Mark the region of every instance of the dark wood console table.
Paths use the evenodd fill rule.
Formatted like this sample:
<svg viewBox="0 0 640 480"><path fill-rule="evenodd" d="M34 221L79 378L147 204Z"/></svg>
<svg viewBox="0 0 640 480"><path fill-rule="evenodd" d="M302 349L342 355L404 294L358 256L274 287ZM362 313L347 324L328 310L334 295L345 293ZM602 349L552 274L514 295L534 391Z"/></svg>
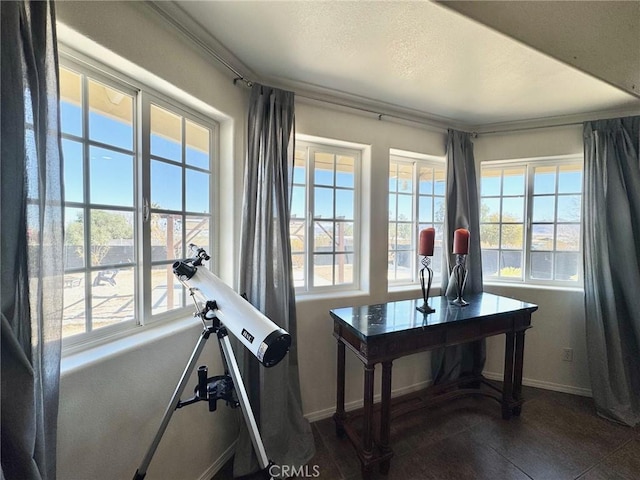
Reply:
<svg viewBox="0 0 640 480"><path fill-rule="evenodd" d="M337 340L337 400L335 418L337 435L347 435L353 443L361 462L363 478L369 478L374 465L379 465L382 473L388 472L393 451L390 446L390 425L392 416L425 407L442 400L471 394L491 396L501 403L503 419L520 414L522 403L521 392L525 330L531 327L531 315L539 307L515 299L484 293L464 296L470 305L463 307L451 305L446 297L432 297L429 303L437 312L426 315L416 310L416 305L422 305L422 300L410 300L374 305L334 309L329 312L334 321L334 335ZM393 360L410 354L477 340L499 334L505 334L506 339L503 389L486 381L482 375L462 377L455 382L428 388L429 394L413 405L391 405L391 376ZM352 351L364 366L364 408L355 414L345 412L345 347ZM376 363L382 363L381 398L379 409L379 433L374 431L374 373ZM362 427L358 430L351 421L357 416L362 416ZM482 383L492 388L489 392L476 387ZM470 385L476 388L464 388Z"/></svg>

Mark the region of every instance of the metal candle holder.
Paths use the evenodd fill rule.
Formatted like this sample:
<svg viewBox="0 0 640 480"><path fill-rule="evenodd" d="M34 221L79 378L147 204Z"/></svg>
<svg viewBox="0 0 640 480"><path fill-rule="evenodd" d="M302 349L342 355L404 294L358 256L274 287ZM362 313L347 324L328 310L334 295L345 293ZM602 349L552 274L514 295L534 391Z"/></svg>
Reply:
<svg viewBox="0 0 640 480"><path fill-rule="evenodd" d="M428 299L433 277L433 272L430 267L431 259L429 256L423 256L421 262L423 266L419 273L422 292L423 300L423 305L420 307L416 307L418 311L419 311L425 314L434 313L436 310L432 308L428 305ZM427 270L428 275L425 287L425 270Z"/></svg>
<svg viewBox="0 0 640 480"><path fill-rule="evenodd" d="M452 304L462 307L469 305L462 297L463 292L465 287L468 272L466 268L466 254L457 254L456 259L456 264L453 268L453 275L455 280L456 288L457 298L451 301Z"/></svg>

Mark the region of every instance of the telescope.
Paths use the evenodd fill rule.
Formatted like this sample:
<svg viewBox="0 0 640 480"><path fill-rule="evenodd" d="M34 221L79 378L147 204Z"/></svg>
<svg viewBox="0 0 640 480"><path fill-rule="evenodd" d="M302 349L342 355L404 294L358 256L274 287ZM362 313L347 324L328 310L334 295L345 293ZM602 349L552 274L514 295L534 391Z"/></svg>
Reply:
<svg viewBox="0 0 640 480"><path fill-rule="evenodd" d="M291 336L252 305L245 297L238 294L201 264L210 258L204 249L190 244L193 257L173 263L173 272L190 293L197 309L195 315L201 319L204 328L188 363L165 412L159 428L140 466L135 473L133 480L142 480L173 413L177 409L201 401L209 401L209 411L216 411L217 400L223 400L232 408L241 408L258 461L263 472L271 479L270 468L274 464L268 460L231 345L228 336L229 331L251 352L264 367L273 367L285 357L291 345ZM193 397L184 401L179 400L207 340L214 333L219 344L225 371L223 375L208 377L207 366L198 367L198 384L195 388Z"/></svg>
<svg viewBox="0 0 640 480"><path fill-rule="evenodd" d="M173 270L178 279L197 296L204 301L215 299L217 307L215 315L222 324L266 367L272 367L281 361L288 351L291 344L291 336L249 303L247 299L239 295L232 289L206 268L198 268L199 264L194 266L194 259L183 261L173 263Z"/></svg>

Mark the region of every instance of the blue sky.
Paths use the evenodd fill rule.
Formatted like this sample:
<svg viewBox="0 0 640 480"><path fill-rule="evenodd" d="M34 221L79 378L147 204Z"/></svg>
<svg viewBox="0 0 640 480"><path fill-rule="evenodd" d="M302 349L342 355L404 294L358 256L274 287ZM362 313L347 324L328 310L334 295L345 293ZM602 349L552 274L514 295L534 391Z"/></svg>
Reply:
<svg viewBox="0 0 640 480"><path fill-rule="evenodd" d="M134 203L134 179L135 165L133 156L107 148L90 146L90 202L105 205L132 207ZM151 163L151 203L164 209L182 210L182 194L181 167L156 159ZM133 147L134 134L132 125L108 117L92 111L89 116L89 139L131 151ZM82 143L69 139L63 139L65 195L66 201L83 202L83 152ZM209 174L186 167L186 210L205 214L209 211ZM60 108L62 132L82 137L82 124L81 107L63 100ZM151 150L153 155L181 162L182 144L158 135L151 135ZM206 168L209 162L207 153L187 147L185 152L187 165Z"/></svg>

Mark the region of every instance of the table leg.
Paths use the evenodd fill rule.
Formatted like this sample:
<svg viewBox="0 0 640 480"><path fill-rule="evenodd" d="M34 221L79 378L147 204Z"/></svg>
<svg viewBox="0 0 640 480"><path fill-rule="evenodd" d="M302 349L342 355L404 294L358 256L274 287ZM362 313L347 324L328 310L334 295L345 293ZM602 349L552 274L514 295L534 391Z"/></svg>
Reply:
<svg viewBox="0 0 640 480"><path fill-rule="evenodd" d="M522 400L521 392L522 388L523 364L524 348L525 330L516 333L515 340L515 351L514 370L513 397L517 402ZM521 404L513 408L513 414L517 416L521 413Z"/></svg>
<svg viewBox="0 0 640 480"><path fill-rule="evenodd" d="M362 466L363 476L370 474L370 462L373 457L373 406L375 365L367 365L364 366L364 400L363 415L362 438L362 453L363 459Z"/></svg>
<svg viewBox="0 0 640 480"><path fill-rule="evenodd" d="M392 361L382 362L381 408L380 435L380 448L383 455L390 451L389 442L390 444L390 424L391 402L392 370ZM380 466L380 472L384 474L388 473L390 466L390 459L383 461Z"/></svg>
<svg viewBox="0 0 640 480"><path fill-rule="evenodd" d="M336 411L334 415L334 420L336 424L336 435L341 438L343 438L345 434L344 426L345 412L345 346L342 341L338 340L337 345L337 386L336 407Z"/></svg>
<svg viewBox="0 0 640 480"><path fill-rule="evenodd" d="M502 410L502 415L504 419L509 419L511 416L511 404L513 396L513 379L514 357L514 332L506 332L505 353L503 385Z"/></svg>

